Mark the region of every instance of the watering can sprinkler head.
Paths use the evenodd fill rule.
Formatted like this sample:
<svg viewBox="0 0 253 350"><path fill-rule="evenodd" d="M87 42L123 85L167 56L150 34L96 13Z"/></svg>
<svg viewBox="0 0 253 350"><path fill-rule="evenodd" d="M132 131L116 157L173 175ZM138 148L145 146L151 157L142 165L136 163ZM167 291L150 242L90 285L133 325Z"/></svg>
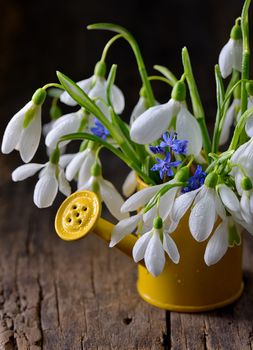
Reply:
<svg viewBox="0 0 253 350"><path fill-rule="evenodd" d="M98 197L96 193L89 191L77 191L65 199L58 210L55 219L55 228L58 235L61 239L68 241L77 240L83 238L92 231L105 241L109 243L111 238L111 233L114 225L108 221L101 218L101 212L102 206L100 198ZM138 238L133 234L129 234L115 246L117 248L130 257L132 257L132 249ZM144 265L143 260L139 264Z"/></svg>

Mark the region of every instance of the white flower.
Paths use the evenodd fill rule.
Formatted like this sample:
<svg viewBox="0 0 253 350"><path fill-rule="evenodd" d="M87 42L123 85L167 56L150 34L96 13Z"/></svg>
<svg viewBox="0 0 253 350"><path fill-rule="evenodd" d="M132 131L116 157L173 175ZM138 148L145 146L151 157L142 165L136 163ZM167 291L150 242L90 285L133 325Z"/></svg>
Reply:
<svg viewBox="0 0 253 350"><path fill-rule="evenodd" d="M220 135L219 145L223 145L228 141L230 133L230 130L235 120L237 120L237 118L241 102L240 100L235 98L230 106L227 111L222 128L221 137Z"/></svg>
<svg viewBox="0 0 253 350"><path fill-rule="evenodd" d="M105 78L96 76L95 75L87 79L77 82L77 85L92 99L99 98L106 102L107 101L106 96L106 86L107 82L106 82ZM122 113L125 104L123 92L115 85L113 85L111 91L111 99L114 110L118 114ZM68 105L73 106L77 105L77 103L66 91L61 94L60 98L61 102L62 102ZM102 105L98 106L101 107Z"/></svg>
<svg viewBox="0 0 253 350"><path fill-rule="evenodd" d="M54 164L49 162L45 164L40 164L32 163L23 165L19 167L12 173L12 177L13 181L21 181L27 178L32 176L40 170L39 179L35 187L33 200L37 207L42 208L46 207L51 206L57 194L58 190L66 196L68 196L72 193L69 185L65 177L63 169Z"/></svg>
<svg viewBox="0 0 253 350"><path fill-rule="evenodd" d="M180 256L177 247L175 243L168 233L163 228L159 229L153 227L152 229L144 234L138 239L133 248L133 258L136 263L144 258L145 264L148 270L153 276L157 276L163 271L165 263L165 251L172 261L177 264L179 262ZM162 235L162 241L160 240Z"/></svg>
<svg viewBox="0 0 253 350"><path fill-rule="evenodd" d="M253 183L253 170L252 166L253 162L253 139L250 139L250 140L240 146L234 153L231 158L231 163L235 165L239 164L241 165L247 175L251 180ZM236 166L231 170L231 175L236 177L237 174L239 174L238 169ZM240 194L240 189L237 188L237 189Z"/></svg>
<svg viewBox="0 0 253 350"><path fill-rule="evenodd" d="M193 154L197 156L200 152L202 147L202 137L200 128L198 123L194 117L185 107L184 102L178 102L172 98L166 103L152 107L147 110L135 120L131 127L130 134L132 140L140 144L149 144L159 139L163 133L168 130L174 117L176 117L176 130L179 139L188 140L187 154Z"/></svg>
<svg viewBox="0 0 253 350"><path fill-rule="evenodd" d="M122 197L116 189L112 183L106 180L100 175L97 176L90 176L88 180L85 184L82 184L81 188L78 189L81 190L88 190L93 191L99 194L104 202L106 206L112 215L119 220L123 219L129 216L125 213L121 213L120 209L124 202L124 201Z"/></svg>
<svg viewBox="0 0 253 350"><path fill-rule="evenodd" d="M189 227L192 235L197 242L202 242L208 238L212 231L217 218L217 214L219 214L220 208L224 209L219 197L214 188L210 188L205 185L203 185L200 190L196 197L194 202L194 206L191 211L189 219Z"/></svg>
<svg viewBox="0 0 253 350"><path fill-rule="evenodd" d="M230 38L226 45L223 47L220 53L219 58L219 65L222 77L225 79L227 77L232 73L232 68L241 72L242 66L242 57L243 51L242 44L242 40L235 40L231 38Z"/></svg>
<svg viewBox="0 0 253 350"><path fill-rule="evenodd" d="M84 112L82 108L76 112L70 113L63 116L56 120L51 131L47 134L45 142L46 142L46 146L50 148L55 148L57 143L62 136L73 133L77 132L82 124L82 123L87 117ZM71 141L63 141L65 142L61 142L59 146L62 147Z"/></svg>
<svg viewBox="0 0 253 350"><path fill-rule="evenodd" d="M32 159L39 145L41 134L41 105L37 105L32 101L30 101L17 113L14 116L10 121L7 126L3 137L2 146L2 152L6 154L11 153L14 149L18 150L23 161L27 163ZM29 120L28 125L24 126L24 122L28 115Z"/></svg>
<svg viewBox="0 0 253 350"><path fill-rule="evenodd" d="M130 171L130 172L127 176L124 182L122 187L122 191L124 195L124 196L128 197L132 195L135 191L138 185L135 171Z"/></svg>
<svg viewBox="0 0 253 350"><path fill-rule="evenodd" d="M222 221L215 230L213 234L207 244L205 251L204 257L205 263L209 266L215 264L224 256L228 249L228 247L232 247L235 245L241 245L241 238L240 234L241 228L235 224L231 216L226 216L222 218Z"/></svg>
<svg viewBox="0 0 253 350"><path fill-rule="evenodd" d="M96 161L96 155L94 151L89 148L87 148L83 151L76 153L69 163L66 168L66 177L68 181L72 181L77 175L78 181L77 188L79 189L86 183L87 183L90 178L90 171L92 166Z"/></svg>
<svg viewBox="0 0 253 350"><path fill-rule="evenodd" d="M130 119L129 125L131 126L136 119L142 114L146 111L146 99L143 97L141 95L137 103L132 112Z"/></svg>
<svg viewBox="0 0 253 350"><path fill-rule="evenodd" d="M111 236L111 241L110 245L111 247L118 243L122 239L128 234L132 232L136 229L139 224L141 225L141 233L152 228L154 218L158 215L161 216L164 221L167 219L173 206L174 200L179 189L179 187L172 187L164 194L160 198L159 204L154 205L151 209L144 213L144 210L142 210L136 215L132 216L129 218L121 221L113 228ZM173 180L169 182L164 184L149 187L137 192L133 195L125 202L121 208L121 212L125 213L135 211L143 207L152 201L152 200L159 190L166 185L175 181Z"/></svg>

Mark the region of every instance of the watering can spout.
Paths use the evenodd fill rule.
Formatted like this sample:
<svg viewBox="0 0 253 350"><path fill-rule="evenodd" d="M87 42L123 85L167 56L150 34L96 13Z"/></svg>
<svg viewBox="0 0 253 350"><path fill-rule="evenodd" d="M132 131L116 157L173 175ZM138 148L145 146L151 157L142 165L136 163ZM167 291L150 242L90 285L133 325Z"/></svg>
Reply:
<svg viewBox="0 0 253 350"><path fill-rule="evenodd" d="M97 195L93 192L87 191L78 191L69 196L61 205L57 212L55 219L55 228L58 235L61 239L68 241L76 240L84 237L91 232L93 232L105 241L109 243L111 238L111 233L114 225L101 217L101 202ZM137 238L134 234L129 234L116 245L115 247L130 257L132 257L132 250Z"/></svg>

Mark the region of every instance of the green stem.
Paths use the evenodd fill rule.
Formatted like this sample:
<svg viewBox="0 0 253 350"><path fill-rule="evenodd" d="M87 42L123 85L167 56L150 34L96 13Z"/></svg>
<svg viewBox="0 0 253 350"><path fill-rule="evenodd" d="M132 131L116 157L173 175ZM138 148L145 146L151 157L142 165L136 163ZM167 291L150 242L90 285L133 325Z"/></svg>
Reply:
<svg viewBox="0 0 253 350"><path fill-rule="evenodd" d="M154 65L154 69L161 73L162 75L170 81L172 86L174 86L177 82L178 80L172 72L166 67L159 65Z"/></svg>
<svg viewBox="0 0 253 350"><path fill-rule="evenodd" d="M148 77L149 81L160 81L165 83L171 86L172 87L174 86L172 82L166 78L165 77L157 76L150 76Z"/></svg>
<svg viewBox="0 0 253 350"><path fill-rule="evenodd" d="M247 121L247 119L253 115L253 107L252 107L247 110L246 110L239 120L234 131L233 137L230 144L229 149L230 150L236 150L241 134L244 130L245 125Z"/></svg>
<svg viewBox="0 0 253 350"><path fill-rule="evenodd" d="M64 87L61 85L57 83L49 83L45 85L41 88L45 90L49 88L54 87L59 89L64 90Z"/></svg>
<svg viewBox="0 0 253 350"><path fill-rule="evenodd" d="M193 74L190 60L187 48L185 46L182 51L182 57L184 69L185 74L190 93L193 109L194 116L195 116L199 124L202 133L203 143L204 149L207 156L210 153L211 149L211 143L210 139L205 120L205 116L203 107L200 98L197 88L197 87Z"/></svg>
<svg viewBox="0 0 253 350"><path fill-rule="evenodd" d="M98 24L93 24L86 27L90 30L97 30L101 29L108 30L121 34L124 39L129 43L134 53L137 63L142 82L145 87L147 96L148 107L150 107L154 105L155 104L155 100L152 89L151 85L148 79L148 76L144 62L138 45L135 39L130 32L129 32L124 28L118 25L116 25L109 23L96 23Z"/></svg>
<svg viewBox="0 0 253 350"><path fill-rule="evenodd" d="M103 62L105 62L106 58L107 55L110 48L114 42L121 38L123 38L123 35L121 34L117 34L119 35L116 35L109 40L105 46L102 53L101 60Z"/></svg>

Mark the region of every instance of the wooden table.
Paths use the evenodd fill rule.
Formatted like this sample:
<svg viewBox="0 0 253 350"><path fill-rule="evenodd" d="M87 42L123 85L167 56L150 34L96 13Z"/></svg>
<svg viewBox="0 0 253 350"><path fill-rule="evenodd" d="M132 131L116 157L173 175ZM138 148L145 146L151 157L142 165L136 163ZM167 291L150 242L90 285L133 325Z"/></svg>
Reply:
<svg viewBox="0 0 253 350"><path fill-rule="evenodd" d="M0 207L0 260L1 264L0 275L0 349L35 349L58 350L95 349L183 349L197 350L202 349L224 349L228 350L253 349L253 239L250 240L245 248L245 292L240 300L235 304L219 311L197 314L183 314L166 312L150 306L140 299L135 289L136 275L136 266L132 261L114 249L110 250L102 241L92 235L81 241L68 243L61 241L55 234L53 225L54 215L60 200L53 208L41 210L34 207L32 200L33 181L14 184L10 182L10 170L5 157L0 157Z"/></svg>

